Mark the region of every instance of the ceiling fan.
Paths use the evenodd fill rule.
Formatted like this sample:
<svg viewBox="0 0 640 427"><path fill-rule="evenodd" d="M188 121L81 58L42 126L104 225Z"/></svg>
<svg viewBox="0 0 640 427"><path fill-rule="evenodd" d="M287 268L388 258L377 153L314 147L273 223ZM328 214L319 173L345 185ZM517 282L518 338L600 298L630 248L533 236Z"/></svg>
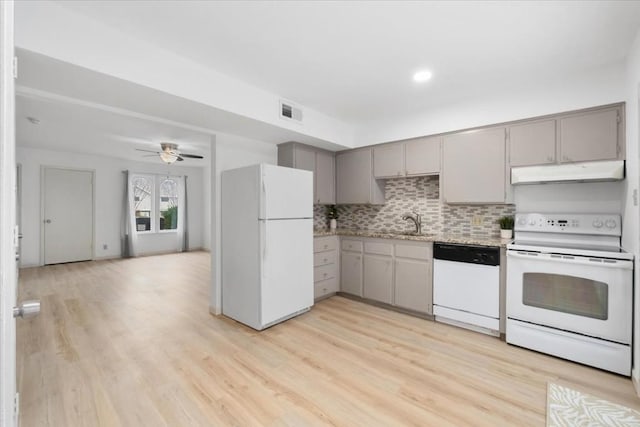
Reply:
<svg viewBox="0 0 640 427"><path fill-rule="evenodd" d="M186 158L203 159L203 156L199 155L190 154L182 153L178 151L178 145L174 143L163 142L160 143L161 151L148 150L142 149L136 149L137 151L150 152L155 154L159 156L161 160L168 164L172 164L176 161L182 161Z"/></svg>

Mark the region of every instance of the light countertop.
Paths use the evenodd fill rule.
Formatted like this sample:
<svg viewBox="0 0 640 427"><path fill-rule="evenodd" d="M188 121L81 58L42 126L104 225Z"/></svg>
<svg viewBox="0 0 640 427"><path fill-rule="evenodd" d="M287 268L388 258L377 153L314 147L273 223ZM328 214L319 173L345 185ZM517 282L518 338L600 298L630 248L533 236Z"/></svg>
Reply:
<svg viewBox="0 0 640 427"><path fill-rule="evenodd" d="M368 230L341 229L335 230L314 230L314 236L318 237L335 235L344 236L391 239L430 242L454 243L485 246L504 247L513 240L511 239L501 239L500 237L452 234L425 234L417 235L391 231L387 232Z"/></svg>

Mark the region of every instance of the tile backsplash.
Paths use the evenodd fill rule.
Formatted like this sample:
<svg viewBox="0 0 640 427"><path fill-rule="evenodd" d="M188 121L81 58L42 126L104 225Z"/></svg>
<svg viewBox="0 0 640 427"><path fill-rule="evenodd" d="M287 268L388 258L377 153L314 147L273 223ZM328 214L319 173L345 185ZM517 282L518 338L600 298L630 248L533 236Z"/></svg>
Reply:
<svg viewBox="0 0 640 427"><path fill-rule="evenodd" d="M413 222L402 220L403 213L416 212L422 215L422 227L424 233L444 233L486 236L499 236L499 227L497 220L502 216L515 214L515 205L447 205L439 199L439 176L428 176L424 177L387 179L385 185L385 205L338 205L338 228L361 229L380 231L409 231L414 229ZM314 226L318 229L328 229L328 221L326 217L326 207L322 205L314 205ZM471 225L474 218L480 220L480 225Z"/></svg>

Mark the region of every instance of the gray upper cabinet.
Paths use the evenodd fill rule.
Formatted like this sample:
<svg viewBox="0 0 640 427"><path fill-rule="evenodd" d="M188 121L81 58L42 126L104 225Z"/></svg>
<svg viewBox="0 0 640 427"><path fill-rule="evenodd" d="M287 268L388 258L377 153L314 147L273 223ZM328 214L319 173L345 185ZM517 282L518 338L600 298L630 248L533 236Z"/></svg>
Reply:
<svg viewBox="0 0 640 427"><path fill-rule="evenodd" d="M440 171L441 143L441 137L430 137L428 138L421 138L405 142L405 174L409 176L438 174Z"/></svg>
<svg viewBox="0 0 640 427"><path fill-rule="evenodd" d="M529 123L525 123L512 126L509 129L510 166L521 166L538 165L555 163L556 159L556 121L554 119Z"/></svg>
<svg viewBox="0 0 640 427"><path fill-rule="evenodd" d="M571 162L601 160L610 160L622 158L619 137L620 107L603 110L584 112L585 113L570 116L559 119L560 151L560 162Z"/></svg>
<svg viewBox="0 0 640 427"><path fill-rule="evenodd" d="M305 148L300 146L295 146L295 168L298 169L309 170L307 171L315 172L316 162L315 158L316 154L314 150Z"/></svg>
<svg viewBox="0 0 640 427"><path fill-rule="evenodd" d="M339 204L384 204L384 181L377 181L373 175L373 170L372 149L369 148L338 153L336 156L336 202Z"/></svg>
<svg viewBox="0 0 640 427"><path fill-rule="evenodd" d="M373 148L374 162L374 176L379 179L382 178L391 178L409 176L416 176L438 174L440 170L441 137L429 137L427 138L421 138L404 142L400 142L379 146Z"/></svg>
<svg viewBox="0 0 640 427"><path fill-rule="evenodd" d="M403 144L399 143L392 144L375 147L373 148L374 170L374 174L375 178L387 178L403 176L405 172Z"/></svg>
<svg viewBox="0 0 640 427"><path fill-rule="evenodd" d="M286 143L278 145L278 165L299 169L308 170L314 172L314 204L335 204L335 156L333 153L297 143Z"/></svg>
<svg viewBox="0 0 640 427"><path fill-rule="evenodd" d="M315 184L316 190L315 201L319 204L335 204L335 158L333 154L327 153L319 150L316 154L316 163Z"/></svg>
<svg viewBox="0 0 640 427"><path fill-rule="evenodd" d="M449 135L444 138L443 145L443 173L441 182L443 187L443 200L447 203L505 203L506 197L505 177L506 173L505 152L505 128L491 128L486 129Z"/></svg>

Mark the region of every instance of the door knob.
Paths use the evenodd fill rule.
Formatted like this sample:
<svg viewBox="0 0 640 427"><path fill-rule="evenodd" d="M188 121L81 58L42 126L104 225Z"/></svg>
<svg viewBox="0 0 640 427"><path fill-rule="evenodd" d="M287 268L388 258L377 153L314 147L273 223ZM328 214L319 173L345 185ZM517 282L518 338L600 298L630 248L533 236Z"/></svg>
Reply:
<svg viewBox="0 0 640 427"><path fill-rule="evenodd" d="M51 222L51 220L50 219L46 219L44 222L48 224L52 223Z"/></svg>
<svg viewBox="0 0 640 427"><path fill-rule="evenodd" d="M27 300L18 306L13 308L13 317L15 318L20 317L25 319L33 317L39 315L40 311L41 304L39 300Z"/></svg>

